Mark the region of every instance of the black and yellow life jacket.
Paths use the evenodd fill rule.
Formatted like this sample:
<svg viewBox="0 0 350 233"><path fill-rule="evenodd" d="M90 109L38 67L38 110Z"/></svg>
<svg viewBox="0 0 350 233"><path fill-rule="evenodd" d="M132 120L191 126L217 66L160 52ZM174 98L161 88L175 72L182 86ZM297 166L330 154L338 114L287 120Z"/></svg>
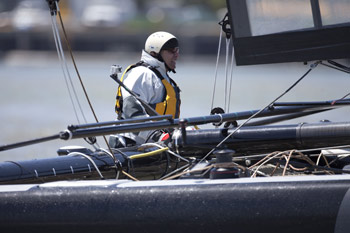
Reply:
<svg viewBox="0 0 350 233"><path fill-rule="evenodd" d="M144 66L152 70L162 82L165 89L165 93L163 99L163 101L155 104L150 104L150 106L154 108L156 112L162 115L171 115L175 118L179 118L180 112L180 102L181 104L180 95L180 90L176 83L169 77L170 83L165 79L157 69L142 61L135 64L129 66L124 72L121 78L122 83L123 82L125 74L134 68L140 66ZM115 110L118 115L118 118L121 118L123 106L123 99L121 90L121 86L119 86L117 91L116 100Z"/></svg>

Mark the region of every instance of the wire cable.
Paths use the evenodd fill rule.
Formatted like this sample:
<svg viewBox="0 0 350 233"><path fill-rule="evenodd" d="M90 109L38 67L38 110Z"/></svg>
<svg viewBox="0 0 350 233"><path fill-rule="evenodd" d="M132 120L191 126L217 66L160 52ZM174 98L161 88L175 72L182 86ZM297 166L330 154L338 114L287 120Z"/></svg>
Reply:
<svg viewBox="0 0 350 233"><path fill-rule="evenodd" d="M234 62L234 49L232 45L231 60L230 75L230 82L229 86L230 86L229 91L228 102L227 111L229 114L230 110L231 95L232 85L233 72Z"/></svg>
<svg viewBox="0 0 350 233"><path fill-rule="evenodd" d="M121 173L123 174L131 179L135 181L139 181L139 180L123 170L122 171L122 166L120 162L114 155L114 154L109 151L104 149L105 148L100 148L100 150L104 152L112 158L115 164L117 172L116 177L116 179L119 179L119 172L123 172Z"/></svg>
<svg viewBox="0 0 350 233"><path fill-rule="evenodd" d="M319 63L327 67L335 69L349 74L349 78L350 76L350 67L348 67L344 65L338 63L330 60L328 60L328 64L329 63L332 65L328 65L321 62ZM332 104L333 105L337 102L342 100L349 96L350 94L350 93L348 93L339 99L333 101Z"/></svg>
<svg viewBox="0 0 350 233"><path fill-rule="evenodd" d="M79 80L85 96L88 103L91 111L94 117L96 122L98 123L99 121L93 107L91 102L89 98L85 87L79 72L73 55L72 51L67 35L62 18L59 8L58 4L59 3L55 2L57 10L62 29L66 44L70 54L73 64ZM113 153L111 148L105 136L103 136L104 141L111 153Z"/></svg>
<svg viewBox="0 0 350 233"><path fill-rule="evenodd" d="M311 64L309 70L303 75L285 91L280 95L276 98L270 103L248 118L247 120L237 127L227 136L219 143L204 156L197 164L200 163L210 155L217 149L235 133L242 127L252 119L258 115L266 109L270 107L278 100L286 94L292 89L303 79L320 63L320 61L314 62L316 63Z"/></svg>
<svg viewBox="0 0 350 233"><path fill-rule="evenodd" d="M90 107L91 112L92 112L96 122L99 122L97 118L96 114L89 98L84 84L81 77L76 64L72 51L67 35L64 25L61 15L58 5L57 1L56 4L58 14L62 29L65 41L71 57L73 64L79 80L85 96L88 103Z"/></svg>
<svg viewBox="0 0 350 233"><path fill-rule="evenodd" d="M84 122L87 123L87 121L81 104L78 97L77 92L73 83L64 53L64 51L62 45L59 31L58 26L56 21L57 13L61 14L60 13L59 7L57 3L58 2L55 2L57 10L52 14L51 15L51 21L56 48L58 56L61 66L63 72L64 78L69 95L73 108L77 121L80 125L80 119L78 115L78 111L75 102L76 102L79 109ZM86 141L96 149L98 148L94 145L95 143L99 148L99 146L96 140L91 140L85 139L85 141ZM63 24L62 20L61 23Z"/></svg>
<svg viewBox="0 0 350 233"><path fill-rule="evenodd" d="M224 111L227 112L228 102L228 67L229 53L230 39L228 38L226 38L226 48L225 65L225 81L224 102Z"/></svg>
<svg viewBox="0 0 350 233"><path fill-rule="evenodd" d="M212 98L211 109L213 109L214 104L214 100L216 88L217 74L219 61L221 48L221 45L223 30L221 26L220 29L219 44L218 46L217 57L215 71L214 78L213 91Z"/></svg>
<svg viewBox="0 0 350 233"><path fill-rule="evenodd" d="M73 109L78 123L80 124L80 122L76 107L73 99L72 92L71 88L74 89L74 86L72 84L71 78L70 75L66 62L64 58L64 54L59 36L58 29L56 21L54 17L56 16L52 15L51 17L52 27L54 38L55 43L57 52L64 78L65 82ZM67 75L69 77L71 85L71 87L69 84ZM77 100L77 95L75 95L76 101L79 102L79 100Z"/></svg>

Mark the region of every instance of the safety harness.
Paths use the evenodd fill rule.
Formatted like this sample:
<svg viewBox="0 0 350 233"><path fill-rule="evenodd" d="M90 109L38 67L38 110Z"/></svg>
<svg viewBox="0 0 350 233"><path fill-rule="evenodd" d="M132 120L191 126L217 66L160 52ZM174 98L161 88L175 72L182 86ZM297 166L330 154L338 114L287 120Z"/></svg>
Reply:
<svg viewBox="0 0 350 233"><path fill-rule="evenodd" d="M153 71L156 75L161 81L166 91L163 98L163 101L155 104L150 104L150 106L154 108L156 112L162 115L171 115L175 118L178 118L180 114L180 90L176 83L169 76L170 83L166 80L156 68L142 61L137 63L129 66L124 72L121 78L122 83L123 82L125 74L134 68L139 66L143 66L148 68ZM117 92L116 99L115 111L118 115L118 119L122 119L123 99L121 89L122 87L119 85Z"/></svg>

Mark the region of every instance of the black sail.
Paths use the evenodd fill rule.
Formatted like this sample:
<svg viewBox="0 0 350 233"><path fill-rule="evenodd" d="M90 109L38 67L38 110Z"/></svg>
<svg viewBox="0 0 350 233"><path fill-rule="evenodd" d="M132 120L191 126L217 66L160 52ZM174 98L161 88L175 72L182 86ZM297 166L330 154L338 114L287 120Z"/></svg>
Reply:
<svg viewBox="0 0 350 233"><path fill-rule="evenodd" d="M286 62L304 62L316 60L325 60L349 58L350 50L350 2L347 0L316 0L280 1L258 0L251 1L239 0L227 0L227 4L229 13L229 20L235 55L237 65L245 65L262 64Z"/></svg>

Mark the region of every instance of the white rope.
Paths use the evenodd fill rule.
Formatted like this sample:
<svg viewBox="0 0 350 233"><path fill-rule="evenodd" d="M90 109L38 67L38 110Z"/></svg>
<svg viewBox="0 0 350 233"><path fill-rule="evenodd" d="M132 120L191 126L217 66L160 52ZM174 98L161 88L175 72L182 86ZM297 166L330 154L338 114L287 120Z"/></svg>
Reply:
<svg viewBox="0 0 350 233"><path fill-rule="evenodd" d="M82 156L90 161L91 163L95 168L99 175L101 179L105 179L104 178L102 174L94 161L87 155L80 152L72 152L67 155L78 155ZM73 170L71 166L72 172L73 174Z"/></svg>
<svg viewBox="0 0 350 233"><path fill-rule="evenodd" d="M74 103L74 99L75 97L75 100L78 106L85 123L87 123L87 121L82 108L76 91L70 74L66 59L65 60L64 50L63 50L60 36L56 20L55 14L51 16L52 27L56 46L56 48L61 66L65 80L66 86L68 90L70 98L74 111L76 117L79 124L80 124L80 122L77 111L76 106ZM59 11L59 7L56 1L56 5L57 11ZM73 98L72 92L74 94L74 98ZM70 82L70 87L69 85Z"/></svg>
<svg viewBox="0 0 350 233"><path fill-rule="evenodd" d="M211 109L213 109L214 104L214 100L216 88L217 73L219 61L221 46L222 36L223 32L222 27L220 27L220 31L219 42L217 56L215 71L214 79L213 92L212 98Z"/></svg>
<svg viewBox="0 0 350 233"><path fill-rule="evenodd" d="M228 38L226 38L226 48L225 65L225 83L224 100L224 111L227 112L228 92L228 65L229 55L229 51L230 39Z"/></svg>
<svg viewBox="0 0 350 233"><path fill-rule="evenodd" d="M228 100L227 113L231 112L230 111L230 105L231 99L232 83L233 72L234 62L234 49L232 45L231 61L230 76L230 83L229 87L230 85L229 92Z"/></svg>
<svg viewBox="0 0 350 233"><path fill-rule="evenodd" d="M55 26L57 27L54 17L55 16L51 16L52 27L54 38L55 43L58 56L60 62L61 68L63 72L64 80L67 88L71 103L72 104L75 115L78 122L80 124L79 118L77 113L76 109L71 92L70 87L68 83L67 76L63 65L61 52L59 48L58 41L59 41L57 37Z"/></svg>
<svg viewBox="0 0 350 233"><path fill-rule="evenodd" d="M116 155L114 155L109 151L103 148L99 148L100 150L104 152L111 157L114 162L116 167L117 167L117 164L115 163L120 163L115 156ZM116 178L114 179L119 179L119 174L120 176L119 168L117 171Z"/></svg>

